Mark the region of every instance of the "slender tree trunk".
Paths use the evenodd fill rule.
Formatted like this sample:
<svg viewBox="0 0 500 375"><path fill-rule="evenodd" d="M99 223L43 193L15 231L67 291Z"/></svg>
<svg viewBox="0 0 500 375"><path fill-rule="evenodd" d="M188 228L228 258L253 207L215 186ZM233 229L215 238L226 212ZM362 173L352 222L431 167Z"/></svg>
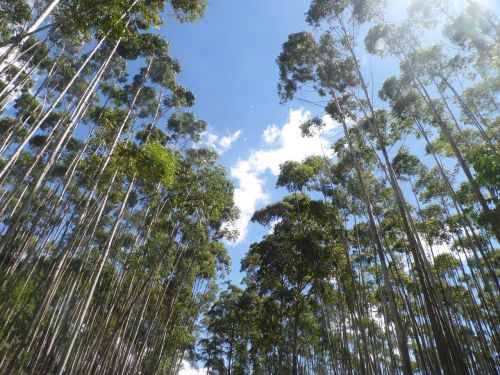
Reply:
<svg viewBox="0 0 500 375"><path fill-rule="evenodd" d="M7 64L11 63L11 60L15 60L15 57L19 48L23 43L29 35L36 31L39 27L56 7L61 0L52 0L48 5L44 11L36 18L32 24L26 31L21 38L19 38L15 43L11 45L0 59L0 74L6 69Z"/></svg>
<svg viewBox="0 0 500 375"><path fill-rule="evenodd" d="M383 247L381 243L374 217L371 201L365 184L363 175L361 171L358 157L358 153L354 147L346 122L342 120L342 125L349 147L353 154L355 171L360 183L365 205L369 220L370 233L371 237L374 242L377 253L379 257L383 274L384 284L388 297L389 305L392 319L395 325L396 333L398 341L398 346L401 354L403 365L403 373L406 375L412 374L411 362L409 354L408 341L403 325L398 312L389 275L385 261L385 257ZM342 110L334 93L334 100L338 111L342 114ZM346 117L342 116L343 119Z"/></svg>
<svg viewBox="0 0 500 375"><path fill-rule="evenodd" d="M62 375L63 374L68 360L79 332L84 321L98 282L99 282L102 271L106 263L116 234L122 218L131 192L135 181L135 175L131 181L128 189L123 201L115 223L108 239L106 247L100 261L99 267L93 281L92 280L91 288L86 298L84 306L76 323L73 332L71 340L65 352L64 358L60 366L59 365L58 375Z"/></svg>

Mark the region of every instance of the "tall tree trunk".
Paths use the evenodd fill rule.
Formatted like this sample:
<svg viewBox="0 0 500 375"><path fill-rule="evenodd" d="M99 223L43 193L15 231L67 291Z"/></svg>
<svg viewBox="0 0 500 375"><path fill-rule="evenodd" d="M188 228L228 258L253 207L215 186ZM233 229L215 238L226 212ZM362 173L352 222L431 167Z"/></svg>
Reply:
<svg viewBox="0 0 500 375"><path fill-rule="evenodd" d="M18 38L15 43L11 45L0 59L0 74L4 71L7 65L13 60L12 63L14 63L16 55L19 48L24 42L26 40L27 36L36 31L39 27L56 7L61 0L52 0L45 9L34 21L30 27L23 33L24 37Z"/></svg>

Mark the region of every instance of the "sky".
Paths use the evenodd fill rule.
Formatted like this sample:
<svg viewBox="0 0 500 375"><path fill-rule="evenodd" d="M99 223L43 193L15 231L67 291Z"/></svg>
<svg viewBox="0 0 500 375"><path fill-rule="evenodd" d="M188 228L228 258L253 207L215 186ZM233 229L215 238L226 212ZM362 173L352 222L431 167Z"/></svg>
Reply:
<svg viewBox="0 0 500 375"><path fill-rule="evenodd" d="M249 222L254 211L283 196L285 192L275 189L276 179L280 164L287 160L300 160L313 153L321 153L322 143L328 145L328 139L305 139L300 136L299 125L309 114L320 114L317 109L295 102L280 104L277 93L278 71L276 60L289 34L308 29L304 19L309 4L309 0L212 0L203 19L193 24L167 23L160 32L171 41L171 55L181 61L182 71L179 81L196 94L196 104L193 109L197 116L209 122L209 129L202 139L205 145L216 148L221 155L220 163L225 166L235 187L235 203L241 211L241 217L236 225L241 235L235 243L228 243L227 248L232 261L228 280L234 283L241 282L243 275L240 271L240 263L252 242L258 242L269 229ZM181 375L196 375L204 373L185 362Z"/></svg>
<svg viewBox="0 0 500 375"><path fill-rule="evenodd" d="M240 233L238 240L227 245L232 262L227 280L234 283L240 283L244 275L240 272L240 262L252 243L259 241L270 229L250 222L253 212L283 197L287 191L275 187L280 164L288 160L301 161L309 155L331 155L330 145L342 135L339 126L326 117L328 125L323 133L313 138L303 138L300 134L299 125L310 116L324 116L323 108L296 100L280 105L277 89L279 72L276 60L289 34L311 29L304 20L310 0L256 0L252 1L230 0L212 0L203 19L191 24L180 24L168 19L160 31L171 43L171 55L180 60L183 69L178 81L196 94L196 104L192 110L198 117L209 122L209 128L203 138L203 145L216 148L221 155L220 161L227 169L229 178L233 181L235 188L235 203L241 211L241 217L236 226ZM373 76L374 87L378 87L388 75L397 73L397 63L381 62L378 58L362 52L359 56L361 63L367 74L384 71ZM399 1L389 12L396 14L404 9L406 3ZM301 94L302 98L309 99L307 95Z"/></svg>
<svg viewBox="0 0 500 375"><path fill-rule="evenodd" d="M283 196L284 192L275 189L276 177L280 164L287 160L302 161L307 155L328 153L329 138L335 135L335 127L332 122L321 138L301 138L298 126L307 116L321 114L321 108L315 108L296 101L281 105L277 94L278 72L276 60L289 34L307 29L304 19L309 4L309 0L257 0L251 1L220 0L211 2L203 19L193 24L178 24L168 20L160 32L171 41L171 55L181 61L182 71L179 81L196 94L196 104L192 112L209 123L209 129L203 138L204 144L215 148L221 153L220 161L227 169L228 175L235 185L235 202L241 212L241 217L236 225L241 234L236 243L227 244L232 261L231 271L227 279L236 283L241 282L240 262L252 242L257 242L269 229L249 222L254 211Z"/></svg>
<svg viewBox="0 0 500 375"><path fill-rule="evenodd" d="M240 220L235 224L240 234L235 243L227 243L231 264L230 272L226 279L234 283L240 283L244 275L240 272L240 263L251 244L260 240L270 229L250 222L253 212L282 197L287 193L282 189L276 189L276 180L280 164L288 160L301 161L309 155L331 155L330 145L343 134L339 127L328 118L324 118L328 124L323 133L313 138L302 138L298 126L309 117L324 114L322 108L297 100L280 104L277 89L279 72L276 60L289 34L311 29L304 20L310 0L212 0L203 19L191 24L180 24L168 19L160 31L171 43L171 55L180 60L183 69L178 81L196 94L196 104L192 110L198 117L209 122L209 128L203 137L203 144L218 150L221 155L220 163L227 168L228 176L235 185L235 203L240 210ZM384 62L363 52L360 56L361 64L366 71L385 72L374 76L374 86L378 86L391 72L397 74L397 64ZM400 3L390 9L393 14L404 9L404 4Z"/></svg>

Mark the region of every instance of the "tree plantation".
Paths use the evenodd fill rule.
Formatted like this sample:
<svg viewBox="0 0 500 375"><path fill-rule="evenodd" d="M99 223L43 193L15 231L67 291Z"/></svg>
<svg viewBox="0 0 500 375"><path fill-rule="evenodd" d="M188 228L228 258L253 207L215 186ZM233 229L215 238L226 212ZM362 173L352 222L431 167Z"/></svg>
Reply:
<svg viewBox="0 0 500 375"><path fill-rule="evenodd" d="M432 374L455 375L500 374L500 28L497 4L476 0L391 0L304 0L307 9L302 26L274 47L281 48L275 62L276 102L312 106L316 114L299 124L303 138L317 138L333 123L338 134L328 147L300 160L283 161L274 182L281 195L256 210L250 220L265 233L246 247L241 265L242 281L229 277L231 244L239 238L237 192L216 148L206 140L210 125L195 113L195 94L179 83L185 75L173 51L175 42L160 31L175 26L180 33L199 23L211 6L206 0L0 0L0 374L80 374L333 375ZM222 100L216 110L225 111Z"/></svg>

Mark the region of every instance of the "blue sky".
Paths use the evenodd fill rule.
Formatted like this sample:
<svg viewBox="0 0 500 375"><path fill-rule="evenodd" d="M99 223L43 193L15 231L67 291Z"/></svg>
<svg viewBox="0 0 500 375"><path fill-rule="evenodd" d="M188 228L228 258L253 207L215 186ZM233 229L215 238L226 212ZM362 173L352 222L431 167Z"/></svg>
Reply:
<svg viewBox="0 0 500 375"><path fill-rule="evenodd" d="M241 211L241 220L236 224L241 234L237 243L227 245L232 262L228 280L237 283L241 281L240 262L251 244L258 241L269 230L248 221L254 211L286 194L275 187L279 163L293 159L299 161L311 154L329 153L329 145L342 134L332 125L321 138L305 139L299 136L298 126L310 113L323 115L321 108L299 101L280 104L277 93L278 71L276 59L289 34L311 29L305 22L305 14L310 4L310 0L256 0L252 1L218 0L210 3L204 18L193 24L179 24L168 19L161 31L171 42L171 54L181 61L183 71L179 81L195 93L197 100L193 111L211 125L204 139L205 144L215 147L221 152L221 162L227 169L236 189L235 202ZM392 72L397 74L397 64L380 66L378 59L367 55L361 55L362 65L376 72L383 70L384 74L378 74L374 77L375 85Z"/></svg>
<svg viewBox="0 0 500 375"><path fill-rule="evenodd" d="M277 94L278 70L276 59L289 34L311 29L305 22L305 14L310 4L310 0L257 0L251 1L219 0L211 2L203 19L193 24L179 24L168 20L160 32L171 41L171 54L181 61L183 70L179 81L195 93L197 100L193 111L201 118L209 122L210 128L204 138L205 143L213 146L221 151L221 163L225 166L236 187L235 201L242 211L242 216L237 226L241 233L239 242L227 246L233 263L227 280L237 283L241 281L240 262L252 242L257 242L268 229L248 222L254 210L280 198L286 192L275 189L276 175L281 162L293 159L299 161L311 154L329 153L329 144L340 136L339 128L332 123L321 138L303 139L299 134L298 126L309 115L323 115L321 108L300 101L294 101L281 105ZM366 69L385 72L374 77L377 86L388 74L397 74L397 63L380 65L380 61L372 56L362 55L361 60ZM404 8L399 1L399 6L393 7L391 13L396 13Z"/></svg>
<svg viewBox="0 0 500 375"><path fill-rule="evenodd" d="M210 124L210 129L204 140L222 151L221 162L227 169L237 188L247 189L237 197L237 204L247 207L243 220L247 219L251 204L250 200L256 197L256 187L252 188L252 181L248 181L258 159L254 159L249 170L245 171L244 162L262 152L269 152L259 155L269 161L267 170L256 171L256 177L260 180L263 192L268 197L254 201L257 209L283 194L274 190L275 178L270 169L276 170L276 163L291 153L294 145L303 149L293 130L295 123L288 125L288 134L281 134L283 126L289 121L290 111L308 107L296 102L281 105L277 95L278 69L275 61L280 52L282 44L290 34L307 28L304 19L309 4L309 0L262 0L248 1L220 0L211 2L203 19L193 24L178 24L168 20L160 32L171 41L171 54L181 61L183 70L179 81L195 93L197 100L193 112ZM239 272L241 259L251 243L258 240L267 230L257 225L249 225L247 233L243 233L239 243L228 246L232 261L232 269L229 279L237 283L242 278ZM319 139L306 141L308 148L320 151ZM275 136L274 142L265 143L264 132L269 142ZM295 112L294 119L299 119L300 112ZM298 156L304 155L304 150L298 150ZM282 148L285 141L287 150Z"/></svg>

